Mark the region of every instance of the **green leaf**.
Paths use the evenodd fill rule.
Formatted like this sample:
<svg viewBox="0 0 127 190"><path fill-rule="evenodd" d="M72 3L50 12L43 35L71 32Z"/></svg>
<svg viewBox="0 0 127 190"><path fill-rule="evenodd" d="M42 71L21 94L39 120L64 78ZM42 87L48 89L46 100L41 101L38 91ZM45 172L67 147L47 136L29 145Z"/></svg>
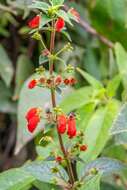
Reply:
<svg viewBox="0 0 127 190"><path fill-rule="evenodd" d="M119 102L118 102L114 100L108 103L106 107L102 107L98 108L91 118L86 128L85 133L85 140L88 146L88 149L82 156L84 155L84 158L87 162L96 158L100 153L109 139L110 137L110 133L109 131L112 126L112 125L114 118L118 111L119 107ZM94 130L94 134L93 132Z"/></svg>
<svg viewBox="0 0 127 190"><path fill-rule="evenodd" d="M97 89L99 89L103 88L103 86L101 82L97 80L89 74L88 73L84 71L79 68L77 68L77 70L88 82L91 86Z"/></svg>
<svg viewBox="0 0 127 190"><path fill-rule="evenodd" d="M16 189L20 190L24 189L27 185L31 184L34 180L34 177L33 177L26 172L21 170L22 169L13 169L6 171L0 174L0 190L18 190Z"/></svg>
<svg viewBox="0 0 127 190"><path fill-rule="evenodd" d="M85 186L84 184L83 187L80 189L83 190L100 190L100 181L101 175L96 175L94 176L90 179L85 182Z"/></svg>
<svg viewBox="0 0 127 190"><path fill-rule="evenodd" d="M39 9L45 12L47 9L48 11L49 5L47 3L40 1L34 0L30 6L29 7L29 8L34 9Z"/></svg>
<svg viewBox="0 0 127 190"><path fill-rule="evenodd" d="M64 2L64 0L53 0L51 1L53 5L53 6L60 5L62 5Z"/></svg>
<svg viewBox="0 0 127 190"><path fill-rule="evenodd" d="M34 70L32 62L31 62L27 56L22 54L22 56L21 54L18 58L16 72L16 77L15 81L16 85L15 88L14 99L17 99L19 96L20 91L23 84L26 79L32 74Z"/></svg>
<svg viewBox="0 0 127 190"><path fill-rule="evenodd" d="M72 42L71 37L69 33L63 30L60 32L71 42Z"/></svg>
<svg viewBox="0 0 127 190"><path fill-rule="evenodd" d="M72 25L71 21L67 13L63 10L59 10L56 14L60 17L64 19L65 21L71 25Z"/></svg>
<svg viewBox="0 0 127 190"><path fill-rule="evenodd" d="M121 76L120 75L116 75L113 79L109 81L106 91L107 91L108 96L112 97L116 95L116 92L120 84L121 80Z"/></svg>
<svg viewBox="0 0 127 190"><path fill-rule="evenodd" d="M126 5L127 1L125 0L119 1L121 0L97 0L95 3L95 5L91 11L92 21L92 23L99 33L103 34L105 36L109 39L115 42L116 41L120 42L125 47L127 48L127 37L126 39L127 33L127 28L125 27L126 23Z"/></svg>
<svg viewBox="0 0 127 190"><path fill-rule="evenodd" d="M53 184L53 179L54 179L58 180L62 178L66 181L68 180L68 176L66 172L60 165L56 164L56 162L42 161L36 161L29 163L22 167L22 169L28 173L32 176L37 180L39 180L39 181ZM53 172L53 168L57 168L59 172Z"/></svg>
<svg viewBox="0 0 127 190"><path fill-rule="evenodd" d="M1 56L0 65L0 74L2 78L8 87L9 86L10 86L11 81L13 77L14 71L11 60L9 58L5 50L1 44L0 46L0 58Z"/></svg>
<svg viewBox="0 0 127 190"><path fill-rule="evenodd" d="M61 190L61 188L57 186L47 183L44 183L40 181L36 181L32 184L40 190Z"/></svg>
<svg viewBox="0 0 127 190"><path fill-rule="evenodd" d="M121 172L119 171L127 170L127 166L118 160L104 157L100 158L99 158L87 164L84 169L82 173L82 176L81 177L85 179L86 177L87 179L88 174L91 175L93 175L90 172L92 168L97 169L95 170L99 173L97 174L106 175L117 173Z"/></svg>
<svg viewBox="0 0 127 190"><path fill-rule="evenodd" d="M40 55L39 58L39 65L41 65L47 62L48 62L48 58L46 56Z"/></svg>
<svg viewBox="0 0 127 190"><path fill-rule="evenodd" d="M127 132L127 103L125 103L121 108L118 114L117 115L117 116L114 121L110 132L111 132L111 135L120 134L118 133L123 133Z"/></svg>
<svg viewBox="0 0 127 190"><path fill-rule="evenodd" d="M82 88L78 90L76 90L73 92L68 96L64 99L60 105L60 106L63 110L64 112L69 113L69 112L78 108L88 103L91 99L92 93L93 93L93 89L90 87L84 87L86 88Z"/></svg>
<svg viewBox="0 0 127 190"><path fill-rule="evenodd" d="M33 75L24 83L20 93L19 101L18 106L18 125L17 136L17 140L16 144L15 153L18 153L23 146L28 142L34 138L37 134L37 133L43 129L45 125L45 120L42 119L33 135L27 130L27 123L25 117L26 114L29 109L33 107L40 107L43 109L48 106L51 107L51 97L50 90L45 88L37 87L33 89L28 89L28 83L29 83L31 79L38 78L39 76L35 74L36 75ZM57 104L58 104L61 102L62 98L70 92L69 88L65 90L63 90L63 97L57 93L56 92L56 96Z"/></svg>
<svg viewBox="0 0 127 190"><path fill-rule="evenodd" d="M51 21L52 21L52 18L48 17L46 14L42 14L41 17L41 22L39 27L40 29L45 25Z"/></svg>
<svg viewBox="0 0 127 190"><path fill-rule="evenodd" d="M12 100L12 90L6 87L4 83L1 81L0 82L0 112L7 113L16 113L16 102L15 104Z"/></svg>
<svg viewBox="0 0 127 190"><path fill-rule="evenodd" d="M115 48L116 59L119 71L121 75L123 83L125 89L127 89L127 53L121 45L122 44L116 43Z"/></svg>

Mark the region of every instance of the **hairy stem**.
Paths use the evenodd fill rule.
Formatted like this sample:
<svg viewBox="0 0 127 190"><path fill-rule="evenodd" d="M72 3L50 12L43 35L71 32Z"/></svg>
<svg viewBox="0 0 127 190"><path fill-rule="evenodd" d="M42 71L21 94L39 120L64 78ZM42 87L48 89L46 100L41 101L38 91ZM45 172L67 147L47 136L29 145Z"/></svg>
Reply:
<svg viewBox="0 0 127 190"><path fill-rule="evenodd" d="M66 151L64 146L61 134L60 135L57 128L57 132L59 140L60 147L65 159L67 162L67 167L68 173L70 180L71 184L74 184L74 180L75 182L73 172L71 165L70 159L69 159ZM50 53L52 54L54 50L55 36L55 23L56 22L52 21L52 30L51 34L50 47ZM55 91L53 87L51 89L51 94L52 106L53 108L56 107L56 102ZM53 72L54 65L53 60L50 60L49 65L49 69L50 75L52 78Z"/></svg>

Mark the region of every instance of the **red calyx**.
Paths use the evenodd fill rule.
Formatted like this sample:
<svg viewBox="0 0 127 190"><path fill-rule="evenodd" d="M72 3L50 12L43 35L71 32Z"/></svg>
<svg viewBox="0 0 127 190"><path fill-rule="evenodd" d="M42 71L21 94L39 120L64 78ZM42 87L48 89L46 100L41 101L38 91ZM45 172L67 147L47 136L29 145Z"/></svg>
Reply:
<svg viewBox="0 0 127 190"><path fill-rule="evenodd" d="M40 16L38 15L36 16L31 20L28 22L28 26L33 29L39 27L40 20Z"/></svg>
<svg viewBox="0 0 127 190"><path fill-rule="evenodd" d="M76 121L75 116L71 115L70 115L67 122L68 126L67 135L68 133L69 138L71 138L75 137L77 132L76 127Z"/></svg>
<svg viewBox="0 0 127 190"><path fill-rule="evenodd" d="M28 85L29 90L30 89L33 89L37 84L37 80L34 79L30 81Z"/></svg>
<svg viewBox="0 0 127 190"><path fill-rule="evenodd" d="M31 132L32 133L36 128L38 124L40 121L40 117L38 115L33 117L29 120L28 125L28 127L27 125L29 132Z"/></svg>
<svg viewBox="0 0 127 190"><path fill-rule="evenodd" d="M87 145L81 145L80 147L80 151L86 151L88 149Z"/></svg>
<svg viewBox="0 0 127 190"><path fill-rule="evenodd" d="M32 108L27 112L26 117L27 121L29 121L32 117L36 116L38 112L38 108Z"/></svg>
<svg viewBox="0 0 127 190"><path fill-rule="evenodd" d="M55 159L56 161L60 163L63 159L62 158L61 156L57 156Z"/></svg>
<svg viewBox="0 0 127 190"><path fill-rule="evenodd" d="M72 7L69 11L76 19L78 23L80 20L80 14L77 12L78 11L73 8Z"/></svg>
<svg viewBox="0 0 127 190"><path fill-rule="evenodd" d="M69 84L72 85L73 85L77 83L77 80L76 79L72 77L72 78L69 79Z"/></svg>
<svg viewBox="0 0 127 190"><path fill-rule="evenodd" d="M57 118L57 127L58 131L60 134L64 134L66 130L67 119L65 115L59 115Z"/></svg>
<svg viewBox="0 0 127 190"><path fill-rule="evenodd" d="M69 79L65 78L67 79L64 79L64 83L65 85L69 85L70 82Z"/></svg>
<svg viewBox="0 0 127 190"><path fill-rule="evenodd" d="M57 32L61 32L61 31L64 27L65 26L65 22L64 19L60 18L58 18L55 24L55 28Z"/></svg>
<svg viewBox="0 0 127 190"><path fill-rule="evenodd" d="M55 85L60 85L62 82L62 77L61 76L57 76L55 80Z"/></svg>

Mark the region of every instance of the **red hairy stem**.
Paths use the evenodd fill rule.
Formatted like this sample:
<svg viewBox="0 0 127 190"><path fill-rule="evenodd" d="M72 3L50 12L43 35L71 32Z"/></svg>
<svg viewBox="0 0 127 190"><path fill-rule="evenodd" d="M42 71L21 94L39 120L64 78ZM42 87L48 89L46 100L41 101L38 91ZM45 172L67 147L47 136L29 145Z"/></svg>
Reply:
<svg viewBox="0 0 127 190"><path fill-rule="evenodd" d="M75 182L72 168L71 163L69 159L63 143L62 137L60 133L59 134L58 129L57 127L57 132L59 140L60 147L64 157L67 162L67 168L71 184L75 184L73 183ZM55 21L52 21L52 29L50 43L50 52L52 55L53 49L54 51L55 36ZM55 92L53 88L51 88L51 92L52 106L53 108L56 107L56 103ZM54 64L52 59L49 63L49 71L52 78Z"/></svg>

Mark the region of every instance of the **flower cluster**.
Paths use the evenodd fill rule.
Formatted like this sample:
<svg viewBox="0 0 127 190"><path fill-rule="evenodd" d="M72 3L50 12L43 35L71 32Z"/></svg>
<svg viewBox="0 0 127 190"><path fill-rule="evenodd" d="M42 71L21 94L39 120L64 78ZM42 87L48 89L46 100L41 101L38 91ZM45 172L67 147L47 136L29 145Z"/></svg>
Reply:
<svg viewBox="0 0 127 190"><path fill-rule="evenodd" d="M50 78L48 78L45 76L44 76L39 79L32 79L28 84L28 88L31 89L35 88L37 86L41 87L45 87L49 88L54 87L54 88L60 85L74 85L78 82L77 81L74 77L64 78L62 78L59 74L58 76Z"/></svg>

